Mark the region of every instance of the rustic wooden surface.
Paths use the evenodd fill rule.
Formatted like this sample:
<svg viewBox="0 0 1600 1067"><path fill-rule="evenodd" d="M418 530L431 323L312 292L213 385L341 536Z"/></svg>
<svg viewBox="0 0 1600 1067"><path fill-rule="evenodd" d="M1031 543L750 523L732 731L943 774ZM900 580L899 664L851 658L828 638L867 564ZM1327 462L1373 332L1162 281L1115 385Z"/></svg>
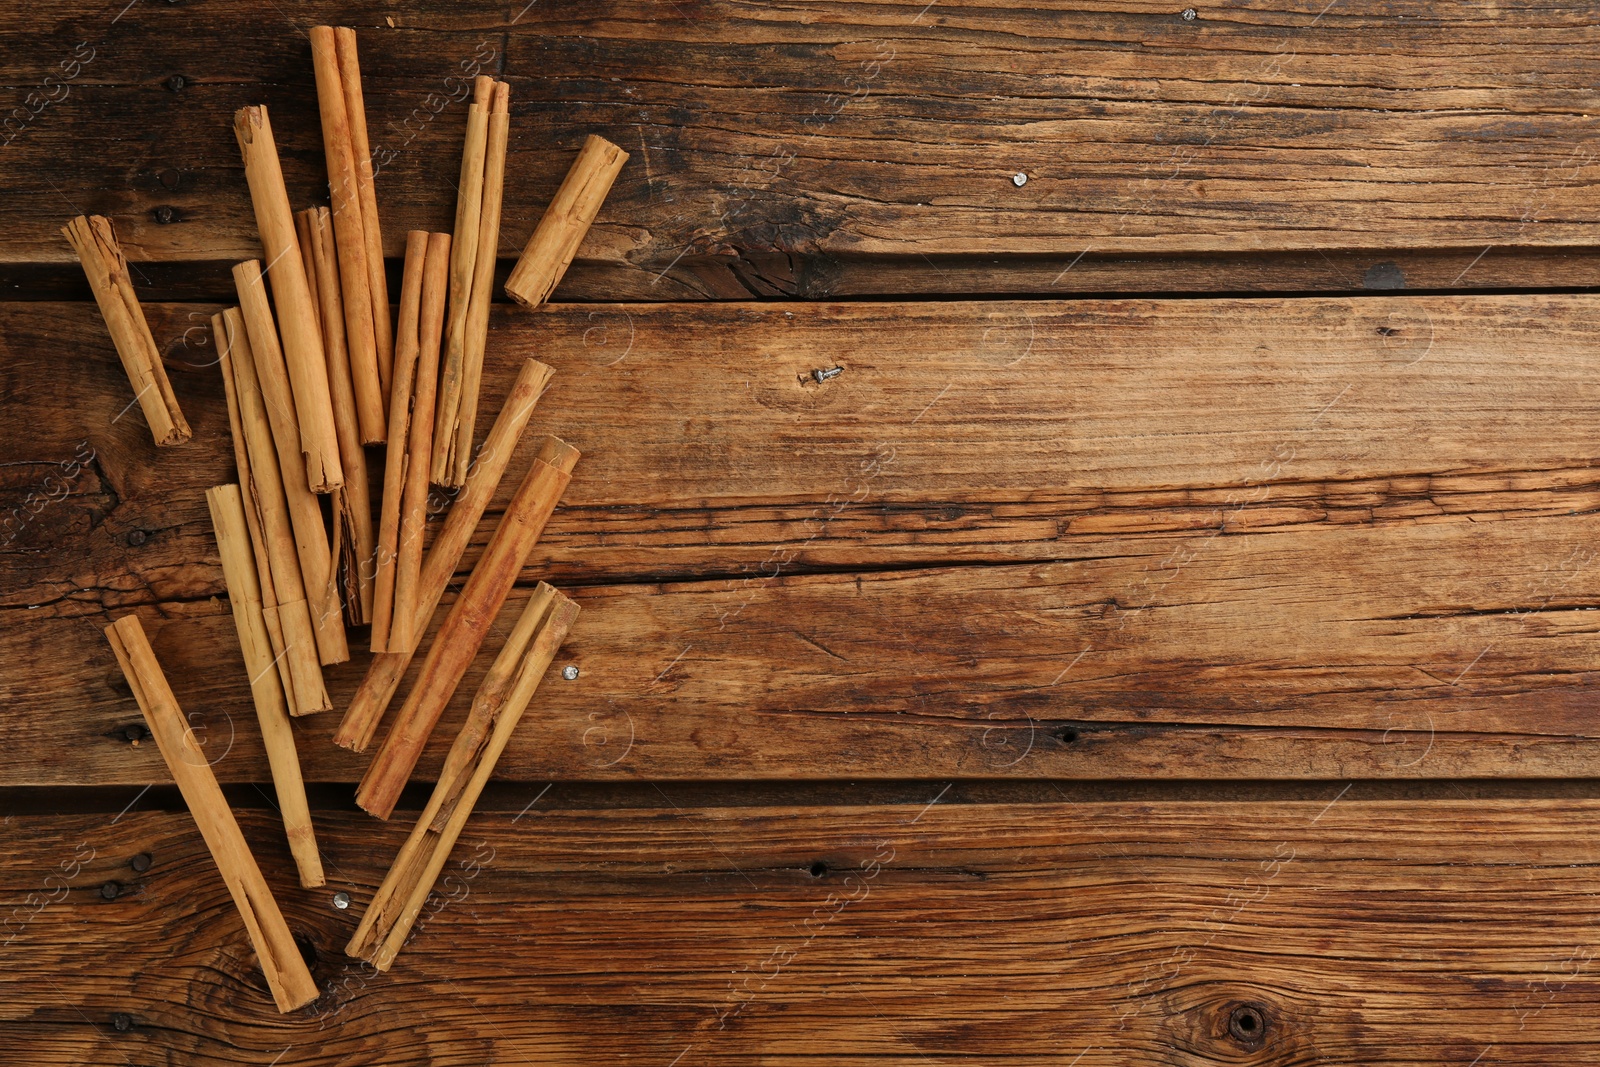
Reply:
<svg viewBox="0 0 1600 1067"><path fill-rule="evenodd" d="M556 790L528 809L476 814L437 898L391 973L379 974L339 952L405 828L375 826L361 813L326 816L320 829L331 881L322 891L296 891L272 817L251 812L245 830L272 861L285 911L326 995L290 1017L275 1012L186 815L157 813L17 817L6 829L15 846L0 865L0 894L41 900L11 922L7 994L1 1007L12 1063L433 1064L638 1062L692 1064L948 1062L1098 1064L1583 1063L1600 1032L1593 924L1594 802L1432 802L1424 820L1414 804L1354 799L1332 783L1314 800L1273 803L1118 803L949 804L933 784L919 804L686 808L672 803L604 810L567 805ZM1241 1009L1254 1009L1260 1029L1229 1032ZM339 890L354 898L348 912L330 905Z"/></svg>
<svg viewBox="0 0 1600 1067"><path fill-rule="evenodd" d="M0 909L0 1059L24 1065L638 1063L1480 1064L1589 1062L1598 1043L1593 823L1600 810L1594 666L1600 603L1600 314L1593 57L1574 44L1600 15L1590 4L1452 9L1392 0L1184 5L724 4L69 3L0 18L0 173ZM500 279L585 135L600 132L633 155L551 308L493 311L484 393L489 411L527 355L557 369L532 425L583 450L575 480L521 580L551 579L583 604L579 625L521 726L408 947L384 976L341 952L420 805L492 647L470 675L390 823L353 809L363 761L330 744L336 713L295 722L330 885L301 891L277 819L205 508L204 489L234 477L208 316L229 296L231 263L259 253L229 115L245 103L269 105L296 207L326 196L306 28L322 21L358 27L388 254L411 227L449 228L466 78L480 70L510 81L514 108ZM305 1012L276 1014L238 919L103 640L107 620L139 614L325 994ZM114 216L195 441L156 452L58 227L80 210ZM464 577L528 459L526 447L468 550ZM341 707L366 664L361 652L327 676Z"/></svg>
<svg viewBox="0 0 1600 1067"><path fill-rule="evenodd" d="M29 118L0 155L0 263L67 262L57 228L68 203L116 218L131 259L228 261L256 254L229 117L241 105L265 102L274 116L292 200L309 203L325 182L306 27L335 17L359 29L387 251L398 257L406 228L449 229L448 156L458 153L469 75L483 70L511 83L513 117L501 255L516 253L586 133L601 132L633 154L584 249L567 298L644 299L865 293L1132 290L1595 284L1600 274L1591 255L1527 276L1528 250L1575 251L1586 245L1597 202L1592 100L1600 59L1562 46L1591 22L1588 7L1514 4L1444 14L1425 0L1357 0L1192 7L1156 0L1028 7L891 2L758 5L682 0L592 4L308 3L142 5L119 17L119 5L75 0L0 27L8 76ZM78 76L25 99L77 51Z"/></svg>

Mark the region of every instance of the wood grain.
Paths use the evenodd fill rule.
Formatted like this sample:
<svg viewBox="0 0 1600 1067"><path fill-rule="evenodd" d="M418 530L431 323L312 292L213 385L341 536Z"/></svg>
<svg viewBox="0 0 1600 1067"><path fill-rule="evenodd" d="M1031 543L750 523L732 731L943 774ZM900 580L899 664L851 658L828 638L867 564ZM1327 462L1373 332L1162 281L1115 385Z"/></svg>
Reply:
<svg viewBox="0 0 1600 1067"><path fill-rule="evenodd" d="M320 819L332 881L323 891L299 892L271 816L242 815L324 994L305 1011L279 1018L251 961L187 817L167 812L12 818L0 867L0 902L12 918L2 1028L17 1062L332 1065L374 1060L403 1065L613 1060L691 1064L1073 1061L1082 1065L1242 1063L1544 1064L1592 1058L1600 993L1593 962L1594 801L1363 801L1330 784L1325 799L1267 803L927 803L816 807L582 809L563 805L558 792L525 811L474 814L414 939L388 976L338 954L405 830L341 812ZM1265 1025L1258 1042L1229 1036L1229 1016L1253 1006ZM356 898L348 912L329 906L339 888Z"/></svg>
<svg viewBox="0 0 1600 1067"><path fill-rule="evenodd" d="M1132 553L1111 543L1072 562L570 589L584 613L562 655L582 676L547 688L498 768L503 777L526 780L607 778L1186 777L1534 777L1589 773L1597 752L1592 730L1592 651L1597 625L1593 517L1556 519L1141 542ZM120 729L132 710L93 644L93 618L41 619L2 636L6 699L27 700L50 715L15 725L11 744L31 756L5 769L5 784L146 782L150 754L129 747ZM226 751L216 771L226 781L260 781L265 765L246 708L249 690L221 601L140 609L184 705L199 710ZM308 780L354 781L363 765L331 747L332 720L295 724ZM335 709L345 707L366 663L364 652L326 674ZM437 735L451 735L486 664L469 672ZM67 680L47 665L63 656L90 666ZM423 779L435 772L445 744L436 740L419 765ZM495 629L509 633L520 598L502 611Z"/></svg>
<svg viewBox="0 0 1600 1067"><path fill-rule="evenodd" d="M524 578L568 583L586 610L568 650L584 675L529 715L549 732L513 743L500 773L521 779L996 776L1540 776L1589 773L1594 760L1588 712L1595 585L1597 400L1594 297L1511 297L776 306L569 307L496 321L485 393L500 395L510 368L534 351L558 368L536 430L569 434L589 458ZM132 707L103 670L60 681L51 663L104 661L94 627L109 609L138 605L190 706L249 736L247 698L204 515L203 488L230 476L215 370L173 374L198 436L153 478L149 439L123 418L113 355L86 306L10 304L5 388L42 414L7 445L5 471L23 472L86 432L97 457L66 497L39 512L10 549L0 685L11 699L35 701L83 743L60 750L42 727L20 726L10 784L147 781L147 760L119 734ZM361 768L323 744L320 724L301 739L310 780L353 781ZM84 337L80 358L42 373L45 332ZM218 765L227 781L261 780L264 766L252 741ZM165 339L199 311L159 304L153 314ZM327 676L341 709L366 660ZM844 372L819 384L809 371L836 365Z"/></svg>
<svg viewBox="0 0 1600 1067"><path fill-rule="evenodd" d="M1588 295L890 304L557 307L535 315L494 315L483 398L492 408L527 355L557 367L533 430L563 435L589 458L545 536L549 559L523 576L566 584L1068 557L1083 538L1333 525L1385 526L1591 511L1599 499L1590 465L1600 453L1600 390L1588 354L1600 344L1600 304ZM197 441L157 457L118 383L116 357L89 305L11 303L0 308L0 396L39 417L0 423L0 511L37 511L2 550L7 574L0 603L50 615L209 595L221 589L202 497L205 487L232 480L220 379L208 333L209 305L150 305L151 320ZM59 501L45 479L80 448L96 457ZM511 490L507 485L485 521L480 547ZM836 367L844 372L820 384L812 372Z"/></svg>
<svg viewBox="0 0 1600 1067"><path fill-rule="evenodd" d="M1044 260L989 269L991 292L1072 290L1086 261L1087 288L1174 288L1150 275L1163 256L1194 257L1185 288L1238 289L1261 283L1263 258L1309 253L1295 286L1360 288L1348 280L1416 254L1443 256L1437 275L1457 287L1507 273L1497 258L1588 246L1596 208L1592 57L1549 57L1587 23L1586 11L1519 3L1445 16L1424 0L1357 0L1329 8L1264 0L1180 16L1181 7L1153 0L1046 6L792 3L756 9L721 1L661 5L638 0L595 11L589 4L337 6L358 32L388 256L398 257L406 229L448 229L452 146L459 144L473 74L505 78L516 101L500 256L516 255L586 134L602 133L634 155L583 248L565 297L694 298L829 292L828 281L862 257L887 259L914 291L963 291L931 257ZM127 18L80 0L54 8L51 26L10 24L0 34L4 82L27 117L0 159L0 206L8 220L0 262L62 262L68 251L54 236L62 215L85 210L113 216L134 260L235 259L258 255L226 119L237 106L266 102L278 120L293 203L314 203L325 189L306 30L315 17L264 6L239 12L220 40L201 11L175 7ZM77 78L26 98L64 60L78 64ZM1354 254L1351 272L1316 266L1342 251ZM835 291L874 291L875 270ZM138 151L117 139L141 130Z"/></svg>

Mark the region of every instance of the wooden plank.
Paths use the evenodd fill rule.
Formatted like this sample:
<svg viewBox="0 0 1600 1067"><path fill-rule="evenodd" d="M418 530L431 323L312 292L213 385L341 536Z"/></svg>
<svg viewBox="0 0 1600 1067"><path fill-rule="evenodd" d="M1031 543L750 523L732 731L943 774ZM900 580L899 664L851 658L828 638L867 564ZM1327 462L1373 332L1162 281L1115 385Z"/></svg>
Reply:
<svg viewBox="0 0 1600 1067"><path fill-rule="evenodd" d="M569 589L584 610L558 664L580 667L577 681L550 676L496 773L519 780L1008 777L1536 777L1587 774L1598 752L1592 729L1593 651L1600 601L1591 546L1600 530L1592 515L1535 521L1356 529L1111 544L1071 562ZM138 720L88 617L34 620L0 634L1 697L39 711L11 728L12 761L0 784L137 783L165 780L153 753L128 746L123 726ZM248 714L249 690L224 602L139 608L182 704L208 725L223 781L264 781L263 749ZM336 715L296 721L308 780L355 781L364 761L330 745ZM464 682L417 771L433 776L488 658ZM344 708L368 657L326 670L335 709ZM500 614L498 632L509 633L521 594ZM61 661L84 665L62 677Z"/></svg>
<svg viewBox="0 0 1600 1067"><path fill-rule="evenodd" d="M301 1013L282 1018L274 1011L200 841L181 814L12 816L0 869L0 904L9 916L3 1031L15 1060L41 1066L110 1062L268 1065L629 1061L692 1064L1073 1061L1086 1066L1188 1062L1320 1062L1428 1064L1588 1062L1599 1039L1600 981L1592 964L1596 801L1362 801L1330 785L1323 800L1264 803L1113 803L978 805L927 803L842 807L587 809L536 804L525 812L476 813L415 936L387 976L342 958L341 948L406 830L347 813L318 813L331 879L324 891L299 891L271 816L244 815L325 996ZM330 906L337 889L355 898L348 912ZM1254 1008L1259 1027L1228 1026Z"/></svg>
<svg viewBox="0 0 1600 1067"><path fill-rule="evenodd" d="M1457 287L1516 273L1494 262L1502 249L1572 249L1591 244L1596 206L1589 92L1600 61L1581 55L1547 58L1587 23L1587 11L1518 3L1497 7L1494 18L1444 17L1422 0L1359 0L1334 7L1260 0L1184 18L1171 4L1140 0L1031 8L799 3L755 9L730 3L579 5L333 5L303 18L267 4L237 14L223 31L205 12L176 6L129 19L82 0L54 7L47 32L19 21L0 31L1 74L15 105L0 166L1 262L63 262L59 217L82 210L114 215L134 259L236 259L258 254L226 116L248 102L272 107L295 203L316 199L324 187L305 25L324 19L357 24L390 256L408 228L443 228L464 116L465 79L482 70L510 80L515 117L500 254L515 254L586 133L603 132L634 154L585 248L567 296L644 299L952 289L938 256L997 291L1171 287L1147 266L1167 256L1217 256L1205 284L1222 291L1256 286L1276 255L1347 250L1349 270L1307 270L1292 284L1345 289L1370 272L1386 287L1414 253L1442 252L1427 273ZM902 274L890 291L850 265L861 257L888 259ZM987 258L1036 256L1034 266L986 268Z"/></svg>
<svg viewBox="0 0 1600 1067"><path fill-rule="evenodd" d="M1222 300L604 307L564 306L531 316L497 310L485 369L484 406L491 411L523 359L533 355L558 369L534 426L572 441L586 457L544 541L551 554L524 575L580 583L1074 557L1077 543L1114 537L1352 524L1377 526L1591 511L1597 501L1591 467L1600 457L1600 386L1589 354L1600 345L1600 300L1587 296ZM92 305L16 303L0 306L0 406L20 417L0 420L0 514L4 519L0 603L49 616L221 592L203 489L233 479L221 385L206 327L213 305L150 305L150 320L197 440L160 456L151 448ZM843 373L819 384L813 372L838 367Z"/></svg>
<svg viewBox="0 0 1600 1067"><path fill-rule="evenodd" d="M548 576L574 590L586 609L569 650L583 681L549 687L532 715L547 731L512 745L500 773L520 779L1009 776L1541 776L1589 773L1595 526L1596 381L1590 369L1595 298L1553 296L1075 303L559 308L528 320L497 317L485 395L503 391L507 369L532 352L559 368L537 426L570 439L586 456L530 578ZM137 721L97 632L110 612L140 608L184 702L241 739L217 769L226 781L263 780L243 684L204 513L203 488L230 476L214 370L173 374L197 441L158 460L125 406L111 351L83 306L10 304L0 342L11 433L0 470L33 478L85 431L95 455L64 499L44 507L6 552L0 692L47 713L18 725L5 784L150 782L162 778L150 752L130 749L122 728ZM362 767L323 743L332 718L304 726L309 778L350 782ZM161 338L209 309L155 307ZM328 675L337 707L348 697L366 657ZM837 364L844 373L818 384L808 371ZM60 662L90 665L62 680Z"/></svg>

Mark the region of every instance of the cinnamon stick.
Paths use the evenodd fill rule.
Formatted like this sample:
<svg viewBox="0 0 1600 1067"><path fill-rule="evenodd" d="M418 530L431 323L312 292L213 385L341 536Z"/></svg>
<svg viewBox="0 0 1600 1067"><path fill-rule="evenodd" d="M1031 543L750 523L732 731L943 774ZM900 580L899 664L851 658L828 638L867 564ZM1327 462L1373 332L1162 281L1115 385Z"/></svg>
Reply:
<svg viewBox="0 0 1600 1067"><path fill-rule="evenodd" d="M432 616L466 546L497 486L536 404L553 372L551 368L530 358L524 364L505 399L486 440L470 468L466 484L459 493L424 562L416 624L419 633ZM365 750L395 693L412 657L410 652L376 653L334 736L335 744L360 752Z"/></svg>
<svg viewBox="0 0 1600 1067"><path fill-rule="evenodd" d="M294 214L298 244L302 252L303 263L312 300L311 305L318 332L323 340L325 352L329 342L321 308L320 285L317 268L317 258L313 253L311 245L312 240L311 225L315 220L314 209L308 209ZM336 433L337 429L338 409L335 403ZM342 328L339 333L342 345Z"/></svg>
<svg viewBox="0 0 1600 1067"><path fill-rule="evenodd" d="M282 333L282 343L308 485L314 493L330 492L342 484L343 478L320 334L266 107L252 105L235 112L234 129L241 151Z"/></svg>
<svg viewBox="0 0 1600 1067"><path fill-rule="evenodd" d="M282 634L283 660L288 666L292 713L306 714L330 708L319 663L315 624L306 597L279 457L281 452L274 443L254 356L242 315L235 309L224 312L230 347L222 359L223 374L230 378L236 395L252 493L267 567L259 573L268 574L277 599L275 615Z"/></svg>
<svg viewBox="0 0 1600 1067"><path fill-rule="evenodd" d="M494 84L493 79L479 75L475 80L475 98L469 107L464 150L459 180L450 279L449 319L433 438L431 482L454 488L452 455L462 397L466 352L466 325L476 267L488 134L488 116Z"/></svg>
<svg viewBox="0 0 1600 1067"><path fill-rule="evenodd" d="M381 971L387 970L404 944L474 806L540 682L578 614L578 605L541 581L526 604L514 628L479 689L465 723L452 746L428 804L378 890L346 948L347 955L368 960Z"/></svg>
<svg viewBox="0 0 1600 1067"><path fill-rule="evenodd" d="M422 284L419 320L419 353L407 451L407 468L401 506L394 607L389 638L391 648L414 649L418 636L414 618L418 601L428 497L428 470L445 303L448 284L451 239L449 234L430 234Z"/></svg>
<svg viewBox="0 0 1600 1067"><path fill-rule="evenodd" d="M381 394L386 403L390 393L393 340L389 294L375 192L375 184L358 59L356 32L349 27L335 27L335 47L346 106L365 243L365 257L371 301Z"/></svg>
<svg viewBox="0 0 1600 1067"><path fill-rule="evenodd" d="M379 375L366 240L347 101L337 54L335 33L331 26L313 26L309 32L329 184L346 338L363 443L376 443L385 440L383 397Z"/></svg>
<svg viewBox="0 0 1600 1067"><path fill-rule="evenodd" d="M242 494L238 485L228 484L207 490L207 500L217 541L234 620L251 686L253 699L286 832L302 886L309 888L324 885L325 878L315 839L284 691L279 681L260 601L260 587L250 545Z"/></svg>
<svg viewBox="0 0 1600 1067"><path fill-rule="evenodd" d="M234 336L239 336L244 345L244 326L237 307L213 315L211 319L212 337L222 370L230 429L250 544L253 553L263 613L275 665L290 715L299 715L298 704L285 647L275 591L258 514L258 509L231 360ZM229 325L230 315L234 325Z"/></svg>
<svg viewBox="0 0 1600 1067"><path fill-rule="evenodd" d="M290 377L267 300L259 262L251 260L235 265L233 275L253 358L254 369L277 454L287 510L292 525L304 594L314 619L318 656L323 665L345 662L349 657L348 645L334 585L332 560L320 509L299 461L302 449L301 426L296 422Z"/></svg>
<svg viewBox="0 0 1600 1067"><path fill-rule="evenodd" d="M356 799L359 806L380 818L388 818L419 757L424 744L478 650L532 548L566 486L580 453L555 437L546 437L488 546L434 638L416 682L391 729L362 780Z"/></svg>
<svg viewBox="0 0 1600 1067"><path fill-rule="evenodd" d="M407 470L407 454L416 367L420 349L419 330L422 281L427 259L428 232L417 230L408 232L401 292L387 427L389 435L384 475L377 549L371 640L372 652L389 652L397 570L402 501Z"/></svg>
<svg viewBox="0 0 1600 1067"><path fill-rule="evenodd" d="M314 1000L320 993L217 782L209 764L169 686L136 616L125 616L104 630L160 751L235 902L278 1009L286 1014Z"/></svg>
<svg viewBox="0 0 1600 1067"><path fill-rule="evenodd" d="M448 450L449 473L445 484L456 488L464 483L470 460L484 359L503 198L503 181L509 130L509 86L502 82L495 82L489 116L488 144L484 167L483 192L475 266L466 318L460 399L456 416L455 433Z"/></svg>
<svg viewBox="0 0 1600 1067"><path fill-rule="evenodd" d="M522 252L505 286L506 293L524 307L533 308L547 300L568 267L628 155L617 146L596 135L590 135Z"/></svg>
<svg viewBox="0 0 1600 1067"><path fill-rule="evenodd" d="M365 625L371 618L376 537L373 527L366 455L361 442L351 371L345 341L339 265L334 249L335 233L327 207L306 209L295 216L303 234L307 262L316 265L313 274L322 318L324 347L342 466L347 475L344 487L335 494L334 517L342 529L342 553L332 553L343 579L340 598L350 624Z"/></svg>
<svg viewBox="0 0 1600 1067"><path fill-rule="evenodd" d="M62 230L77 254L120 359L158 448L184 444L192 435L165 372L162 360L132 285L127 265L110 220L101 216L77 216Z"/></svg>

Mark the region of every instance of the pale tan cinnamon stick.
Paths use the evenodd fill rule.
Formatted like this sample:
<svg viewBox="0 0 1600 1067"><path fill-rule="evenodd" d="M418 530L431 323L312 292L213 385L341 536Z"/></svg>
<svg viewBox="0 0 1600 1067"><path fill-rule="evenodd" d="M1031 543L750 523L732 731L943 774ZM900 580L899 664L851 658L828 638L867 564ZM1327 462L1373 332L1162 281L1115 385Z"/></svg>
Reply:
<svg viewBox="0 0 1600 1067"><path fill-rule="evenodd" d="M367 127L355 31L347 27L336 27L334 31L339 73L345 97L365 243L365 259L372 310L381 396L386 404L391 389L393 346L392 321L380 225L377 210L374 176Z"/></svg>
<svg viewBox="0 0 1600 1067"><path fill-rule="evenodd" d="M371 639L372 652L390 651L403 492L407 473L407 455L417 359L420 351L419 329L422 282L427 260L428 232L419 230L408 232L404 264L387 427L389 434L385 467L378 538Z"/></svg>
<svg viewBox="0 0 1600 1067"><path fill-rule="evenodd" d="M288 666L292 697L290 709L296 715L330 709L319 662L315 623L306 596L279 458L282 450L275 444L257 372L258 365L241 314L232 308L224 313L231 347L222 360L223 375L230 377L237 401L253 499L267 567L261 573L268 574L277 599L276 615L283 642L283 660ZM291 471L299 471L299 463L291 461Z"/></svg>
<svg viewBox="0 0 1600 1067"><path fill-rule="evenodd" d="M346 483L336 496L335 518L342 528L342 553L333 553L335 565L341 563L342 585L338 587L346 616L352 625L365 625L371 618L376 537L372 521L367 461L360 437L351 370L346 349L339 273L341 268L334 251L335 233L327 207L302 210L296 217L304 236L308 262L315 264L316 291L322 311L324 349L328 360L328 375Z"/></svg>
<svg viewBox="0 0 1600 1067"><path fill-rule="evenodd" d="M311 305L319 334L322 338L327 357L328 334L323 318L321 304L317 257L313 255L311 225L315 220L315 209L308 209L294 214L298 244L301 250L309 288L312 297ZM336 429L339 412L335 404ZM341 345L343 336L342 328L339 333Z"/></svg>
<svg viewBox="0 0 1600 1067"><path fill-rule="evenodd" d="M573 258L628 155L617 146L596 135L590 135L521 254L505 286L506 293L524 307L535 308L549 298Z"/></svg>
<svg viewBox="0 0 1600 1067"><path fill-rule="evenodd" d="M474 657L532 548L566 486L579 455L576 449L556 438L546 437L488 546L434 638L413 689L358 787L357 805L380 818L388 818L419 757L424 744Z"/></svg>
<svg viewBox="0 0 1600 1067"><path fill-rule="evenodd" d="M250 106L235 113L234 129L243 159L282 334L282 349L285 359L308 485L313 492L330 492L342 484L343 480L320 334L266 107Z"/></svg>
<svg viewBox="0 0 1600 1067"><path fill-rule="evenodd" d="M291 716L300 714L288 659L284 654L285 647L275 590L271 577L264 536L260 526L259 514L230 356L236 335L240 344L248 344L238 307L216 314L211 317L212 334L222 371L229 422L250 544L253 552L263 614L280 683Z"/></svg>
<svg viewBox="0 0 1600 1067"><path fill-rule="evenodd" d="M120 359L157 446L166 447L184 444L192 435L166 375L162 360L132 285L127 265L110 220L101 216L78 216L61 230L75 250Z"/></svg>
<svg viewBox="0 0 1600 1067"><path fill-rule="evenodd" d="M470 468L467 483L459 493L424 562L416 627L419 634L432 616L492 495L553 372L550 367L529 358L520 370L482 447ZM376 653L335 734L334 743L358 752L365 751L413 656L408 652Z"/></svg>
<svg viewBox="0 0 1600 1067"><path fill-rule="evenodd" d="M260 588L250 546L241 487L229 484L209 489L207 498L232 609L283 822L302 886L309 888L323 885L325 880L313 830L284 691L280 686L260 601Z"/></svg>
<svg viewBox="0 0 1600 1067"><path fill-rule="evenodd" d="M476 265L487 145L489 107L493 92L493 79L479 75L475 80L475 95L468 112L467 129L459 182L450 278L449 316L433 436L431 482L454 487L452 453L461 401L466 347L466 326Z"/></svg>
<svg viewBox="0 0 1600 1067"><path fill-rule="evenodd" d="M451 239L449 234L431 234L423 277L419 318L419 347L407 455L407 470L402 499L393 615L389 638L391 648L414 649L419 637L415 623L427 512L428 474L433 418L448 279Z"/></svg>
<svg viewBox="0 0 1600 1067"><path fill-rule="evenodd" d="M238 909L278 1009L286 1014L314 1000L320 993L217 782L209 764L169 686L136 616L125 616L106 628L106 635L164 759Z"/></svg>
<svg viewBox="0 0 1600 1067"><path fill-rule="evenodd" d="M484 167L483 190L476 258L465 327L460 400L457 411L455 433L448 452L449 476L446 484L456 488L464 483L470 460L485 353L503 197L503 181L509 129L509 85L495 82L489 117L488 144Z"/></svg>
<svg viewBox="0 0 1600 1067"><path fill-rule="evenodd" d="M578 614L578 606L542 581L526 604L514 628L480 688L466 722L451 749L429 802L378 890L345 950L349 956L366 959L381 971L386 971L404 944L474 806L538 686Z"/></svg>
<svg viewBox="0 0 1600 1067"><path fill-rule="evenodd" d="M335 32L331 26L313 26L309 32L328 176L347 344L362 442L375 443L385 440L383 399L379 371L363 215L346 96L337 55Z"/></svg>
<svg viewBox="0 0 1600 1067"><path fill-rule="evenodd" d="M289 518L292 524L305 597L314 620L319 660L325 665L346 661L350 656L342 616L332 579L333 563L319 505L305 479L300 457L302 443L291 393L290 378L269 307L258 260L236 264L233 274L241 312L248 333L255 371L275 444Z"/></svg>

